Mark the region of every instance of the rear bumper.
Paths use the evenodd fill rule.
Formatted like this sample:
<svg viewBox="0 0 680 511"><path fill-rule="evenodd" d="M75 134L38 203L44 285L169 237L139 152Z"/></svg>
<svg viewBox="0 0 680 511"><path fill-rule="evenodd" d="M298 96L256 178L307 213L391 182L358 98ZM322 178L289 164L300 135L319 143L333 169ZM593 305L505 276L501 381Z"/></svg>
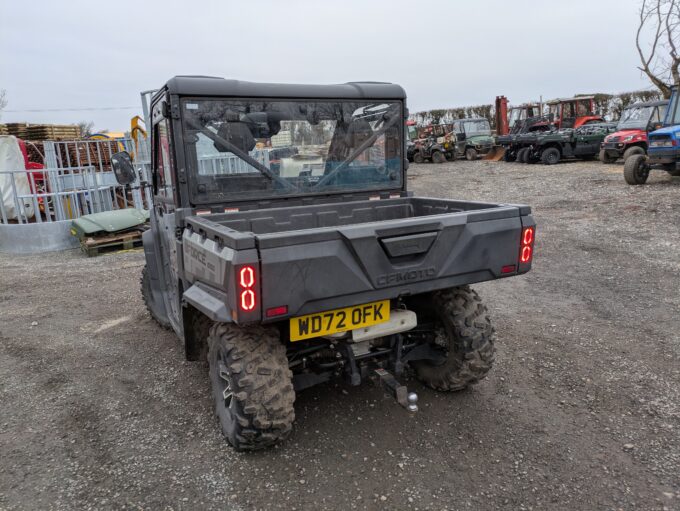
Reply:
<svg viewBox="0 0 680 511"><path fill-rule="evenodd" d="M680 149L676 147L649 147L648 152L649 164L659 164L674 163L680 160Z"/></svg>

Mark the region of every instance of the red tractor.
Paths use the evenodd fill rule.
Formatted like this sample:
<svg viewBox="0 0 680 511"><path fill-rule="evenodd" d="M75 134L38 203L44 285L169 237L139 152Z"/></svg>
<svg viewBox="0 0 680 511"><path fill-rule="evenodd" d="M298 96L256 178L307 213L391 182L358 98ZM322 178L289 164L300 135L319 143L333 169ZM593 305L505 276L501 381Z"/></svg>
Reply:
<svg viewBox="0 0 680 511"><path fill-rule="evenodd" d="M601 116L594 114L594 96L577 96L577 97L565 99L557 99L546 102L548 109L548 115L551 119L551 123L558 129L574 129L586 124L599 123L606 122Z"/></svg>

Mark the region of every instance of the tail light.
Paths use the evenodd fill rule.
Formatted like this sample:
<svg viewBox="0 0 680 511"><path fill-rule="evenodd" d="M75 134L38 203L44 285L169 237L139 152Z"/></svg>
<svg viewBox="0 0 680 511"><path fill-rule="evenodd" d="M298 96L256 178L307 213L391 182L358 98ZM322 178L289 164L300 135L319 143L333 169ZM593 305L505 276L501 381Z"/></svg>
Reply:
<svg viewBox="0 0 680 511"><path fill-rule="evenodd" d="M241 267L238 272L239 300L239 307L245 312L249 312L255 309L257 301L256 272L254 267L249 265Z"/></svg>
<svg viewBox="0 0 680 511"><path fill-rule="evenodd" d="M531 262L533 255L533 248L535 233L535 229L533 226L524 228L522 232L521 242L519 258L519 262L522 264L527 264Z"/></svg>

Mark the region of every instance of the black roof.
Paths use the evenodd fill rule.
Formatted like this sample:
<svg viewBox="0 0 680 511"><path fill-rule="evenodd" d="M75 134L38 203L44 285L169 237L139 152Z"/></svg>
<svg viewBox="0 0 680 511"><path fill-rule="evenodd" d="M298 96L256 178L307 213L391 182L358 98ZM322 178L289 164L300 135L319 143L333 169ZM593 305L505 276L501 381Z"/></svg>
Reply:
<svg viewBox="0 0 680 511"><path fill-rule="evenodd" d="M258 97L285 98L318 98L341 99L404 99L406 95L404 89L399 85L382 82L351 82L343 84L324 85L310 84L284 84L251 82L205 76L175 76L166 83L165 88L172 94L192 96Z"/></svg>
<svg viewBox="0 0 680 511"><path fill-rule="evenodd" d="M657 106L668 105L669 101L670 100L664 99L666 100L661 100L645 102L640 102L628 105L626 108L639 107L650 107Z"/></svg>

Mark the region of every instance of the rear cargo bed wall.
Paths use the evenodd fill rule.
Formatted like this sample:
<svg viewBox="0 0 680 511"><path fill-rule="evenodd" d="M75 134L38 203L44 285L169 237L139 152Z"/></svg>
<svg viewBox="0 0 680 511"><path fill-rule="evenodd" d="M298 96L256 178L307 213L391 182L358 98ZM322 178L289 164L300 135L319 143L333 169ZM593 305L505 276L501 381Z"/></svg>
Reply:
<svg viewBox="0 0 680 511"><path fill-rule="evenodd" d="M380 221L385 221L465 211L465 210L490 208L497 205L422 198L399 198L401 199L381 200L271 209L259 211L247 211L236 213L210 215L210 220L230 229L242 232L250 232L261 234L357 224Z"/></svg>

